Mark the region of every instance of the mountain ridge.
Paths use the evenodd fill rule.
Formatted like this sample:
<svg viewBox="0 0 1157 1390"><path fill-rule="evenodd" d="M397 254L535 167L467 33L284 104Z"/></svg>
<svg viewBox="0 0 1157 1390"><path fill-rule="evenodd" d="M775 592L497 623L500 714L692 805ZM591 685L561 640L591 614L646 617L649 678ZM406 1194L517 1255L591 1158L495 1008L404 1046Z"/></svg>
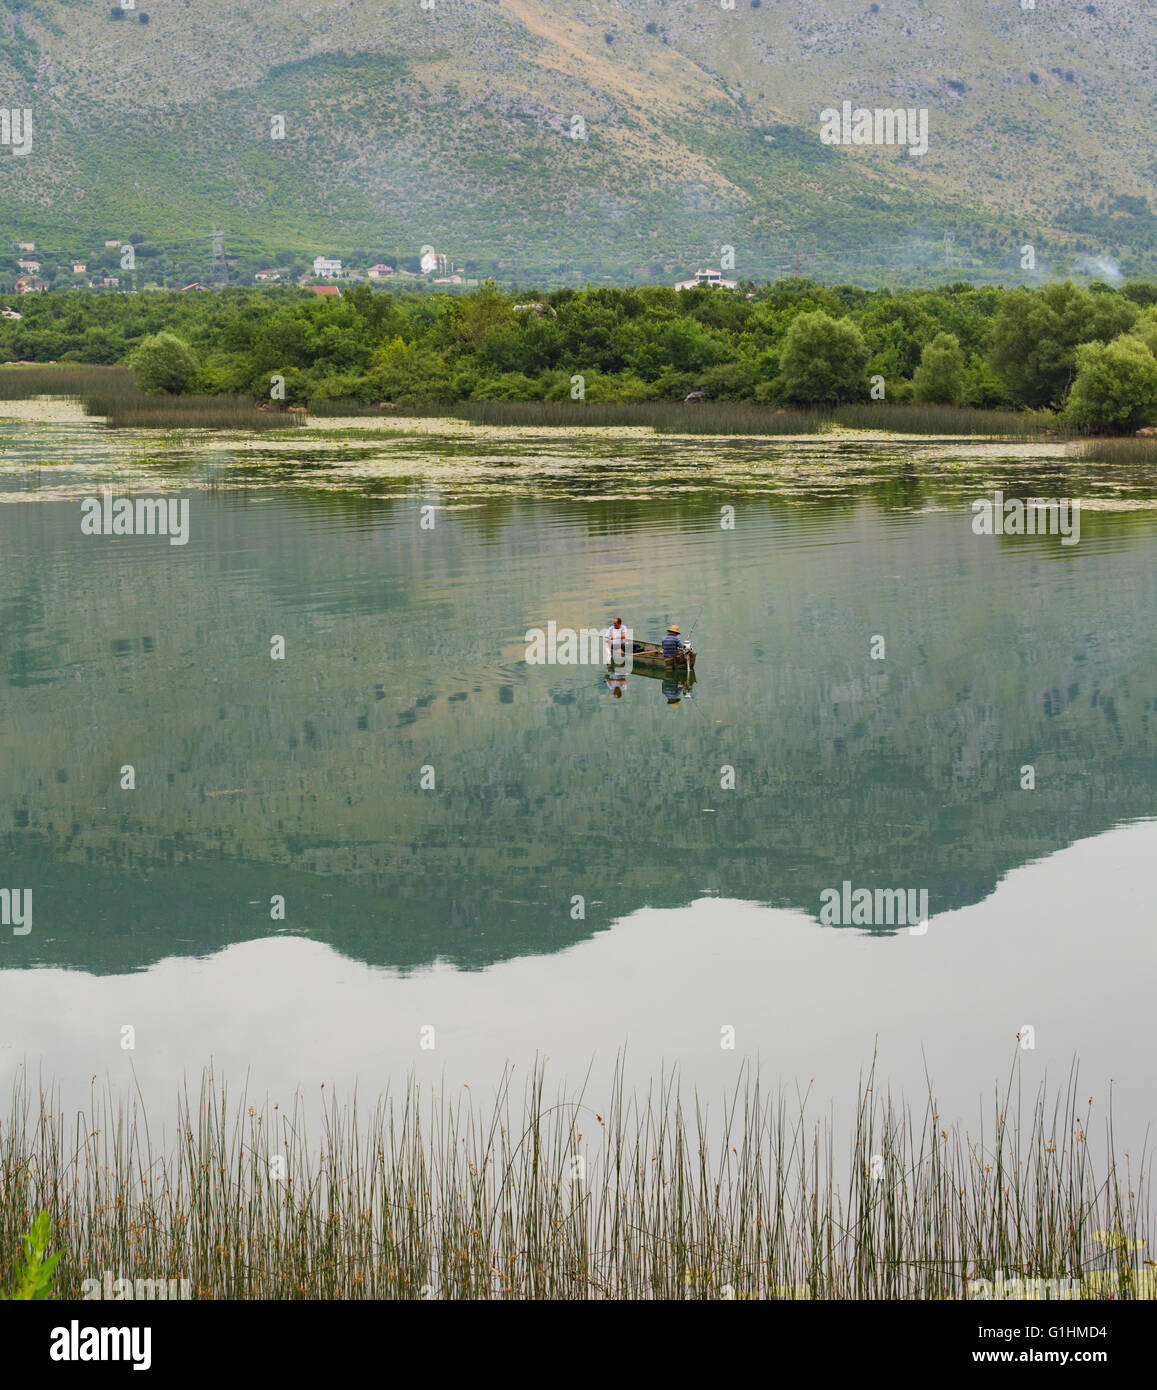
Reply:
<svg viewBox="0 0 1157 1390"><path fill-rule="evenodd" d="M34 147L26 158L0 161L0 194L13 235L90 240L140 232L164 247L180 247L221 226L240 244L338 254L352 246L436 246L480 272L530 280L663 280L714 260L731 244L741 278L773 278L800 257L810 275L913 283L927 276L1030 281L1019 247L1033 244L1040 275L1065 274L1080 255L1120 262L1126 277L1157 273L1157 160L1147 142L1157 105L1146 54L1157 52L1157 18L1122 0L1062 10L989 6L965 14L947 0L722 5L641 0L491 0L375 5L359 0L301 8L288 1L165 0L112 17L71 0L4 0L0 59L10 103L34 110ZM927 108L931 146L921 159L899 150L822 144L820 110L842 103ZM271 138L271 116L285 116L285 139Z"/></svg>

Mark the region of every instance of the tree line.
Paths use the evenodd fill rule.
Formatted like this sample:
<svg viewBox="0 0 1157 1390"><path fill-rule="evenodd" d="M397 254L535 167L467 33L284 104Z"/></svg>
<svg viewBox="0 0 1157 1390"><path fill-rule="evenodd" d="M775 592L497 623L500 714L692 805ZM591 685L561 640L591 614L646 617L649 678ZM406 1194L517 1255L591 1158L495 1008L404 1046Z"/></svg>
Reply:
<svg viewBox="0 0 1157 1390"><path fill-rule="evenodd" d="M536 294L503 292L490 282L470 294L399 294L360 287L325 299L296 289L231 289L215 293L21 297L21 320L0 319L0 358L129 365L147 390L283 400L287 405L333 400L409 405L484 400L584 400L604 402L679 400L694 392L715 400L747 400L781 407L824 406L876 399L996 408L1051 409L1089 430L1130 431L1157 418L1157 285L1055 282L1036 289L956 285L930 290L874 290L793 279L733 291L658 287L565 289Z"/></svg>

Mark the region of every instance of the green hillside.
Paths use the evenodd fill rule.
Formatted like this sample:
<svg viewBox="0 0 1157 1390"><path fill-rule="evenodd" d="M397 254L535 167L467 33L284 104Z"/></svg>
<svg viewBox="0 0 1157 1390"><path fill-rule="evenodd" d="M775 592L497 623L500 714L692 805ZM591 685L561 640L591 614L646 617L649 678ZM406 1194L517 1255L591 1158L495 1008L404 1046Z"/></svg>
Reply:
<svg viewBox="0 0 1157 1390"><path fill-rule="evenodd" d="M953 1L736 0L731 11L706 0L549 0L432 0L381 5L355 0L307 12L289 1L141 0L129 12L66 0L2 0L0 58L9 105L33 111L33 146L25 157L0 156L0 206L9 235L73 255L140 232L178 266L208 265L211 230L225 229L230 251L348 255L358 247L401 256L433 244L466 271L516 280L679 279L732 245L739 277L767 278L796 265L817 278L1017 280L1068 273L1079 256L1112 258L1132 278L1157 270L1157 158L1152 147L1157 13L1125 0L1023 11L1014 3L961 7ZM819 138L821 109L842 103L928 110L929 150L919 159L896 147L825 146ZM1035 246L1036 269L1021 269L1020 246ZM284 116L284 138L276 138L270 117Z"/></svg>

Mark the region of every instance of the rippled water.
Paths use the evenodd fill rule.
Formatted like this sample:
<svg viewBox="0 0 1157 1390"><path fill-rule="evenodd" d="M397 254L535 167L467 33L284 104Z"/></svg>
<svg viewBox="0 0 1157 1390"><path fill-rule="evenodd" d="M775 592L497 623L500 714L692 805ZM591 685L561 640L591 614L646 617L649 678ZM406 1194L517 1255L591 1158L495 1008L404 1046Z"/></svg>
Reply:
<svg viewBox="0 0 1157 1390"><path fill-rule="evenodd" d="M1137 1126L1152 1115L1146 1009L1155 956L1149 904L1157 807L1157 507L1152 479L1072 462L1060 447L934 441L658 439L620 431L587 438L484 431L251 440L111 434L92 424L13 422L0 429L0 825L4 886L33 890L32 932L0 927L0 1073L24 1060L78 1090L105 1073L163 1096L208 1060L273 1092L323 1080L374 1091L409 1071L491 1087L504 1063L548 1055L558 1074L577 1078L624 1047L639 1078L670 1064L711 1093L756 1059L766 1075L845 1097L877 1046L888 1079L921 1091L926 1064L948 1106L970 1115L1032 1028L1025 1078L1066 1072L1070 1061ZM525 633L535 627L603 628L614 613L648 637L679 620L701 654L693 687L632 672L616 694L599 666L527 665ZM81 501L104 490L190 499L190 540L81 534ZM1081 497L1081 540L973 534L971 499L1007 495ZM928 924L833 923L821 910L844 886L927 893ZM123 1025L136 1027L136 1050L120 1049Z"/></svg>

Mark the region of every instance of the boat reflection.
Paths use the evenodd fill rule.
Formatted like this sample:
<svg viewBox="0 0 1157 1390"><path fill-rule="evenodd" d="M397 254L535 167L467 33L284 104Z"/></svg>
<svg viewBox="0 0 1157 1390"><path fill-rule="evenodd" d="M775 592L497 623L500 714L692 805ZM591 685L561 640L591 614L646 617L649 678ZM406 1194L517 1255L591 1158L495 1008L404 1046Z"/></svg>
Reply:
<svg viewBox="0 0 1157 1390"><path fill-rule="evenodd" d="M697 679L694 669L675 671L665 671L635 668L628 673L621 665L609 664L603 674L603 682L614 698L619 699L626 693L628 680L632 676L660 682L662 696L669 706L675 707L688 697Z"/></svg>

